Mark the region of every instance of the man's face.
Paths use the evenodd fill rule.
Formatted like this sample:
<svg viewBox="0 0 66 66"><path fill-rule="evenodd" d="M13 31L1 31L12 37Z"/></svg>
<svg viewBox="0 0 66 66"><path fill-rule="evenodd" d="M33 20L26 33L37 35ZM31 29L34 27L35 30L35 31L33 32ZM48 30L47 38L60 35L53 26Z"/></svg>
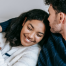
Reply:
<svg viewBox="0 0 66 66"><path fill-rule="evenodd" d="M53 8L51 4L48 10L49 12L49 17L48 18L49 24L51 28L50 27L51 32L56 33L60 33L61 31L61 24L59 23L59 19L60 19L58 14L56 14L56 12Z"/></svg>

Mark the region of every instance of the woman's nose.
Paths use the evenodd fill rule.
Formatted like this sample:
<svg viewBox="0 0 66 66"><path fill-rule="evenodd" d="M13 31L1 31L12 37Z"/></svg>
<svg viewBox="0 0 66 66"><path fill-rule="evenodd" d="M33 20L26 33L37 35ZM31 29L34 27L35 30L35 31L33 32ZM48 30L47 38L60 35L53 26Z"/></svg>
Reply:
<svg viewBox="0 0 66 66"><path fill-rule="evenodd" d="M34 38L35 36L35 32L31 32L28 37L30 38Z"/></svg>

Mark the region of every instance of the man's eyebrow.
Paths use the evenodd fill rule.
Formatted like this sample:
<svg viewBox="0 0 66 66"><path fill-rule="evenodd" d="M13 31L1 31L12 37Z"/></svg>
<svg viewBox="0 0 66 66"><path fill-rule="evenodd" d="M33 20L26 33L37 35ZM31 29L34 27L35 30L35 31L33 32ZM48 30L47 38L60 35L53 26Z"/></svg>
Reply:
<svg viewBox="0 0 66 66"><path fill-rule="evenodd" d="M29 23L29 26L30 24L33 29L34 29L33 25Z"/></svg>

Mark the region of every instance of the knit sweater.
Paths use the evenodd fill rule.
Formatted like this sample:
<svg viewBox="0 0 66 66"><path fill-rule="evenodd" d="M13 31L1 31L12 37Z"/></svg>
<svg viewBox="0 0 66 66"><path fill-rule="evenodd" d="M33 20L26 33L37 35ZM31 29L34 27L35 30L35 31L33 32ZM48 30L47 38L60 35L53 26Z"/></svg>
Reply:
<svg viewBox="0 0 66 66"><path fill-rule="evenodd" d="M39 44L37 44L27 47L22 46L12 47L9 45L9 42L5 43L6 39L7 38L4 38L5 33L0 33L0 48L1 46L0 55L0 66L36 66L37 61L40 50L40 46L37 45Z"/></svg>
<svg viewBox="0 0 66 66"><path fill-rule="evenodd" d="M12 19L10 19L4 22L0 23L0 24L2 28L2 32L5 32L7 28L13 19L15 19L16 18L12 18Z"/></svg>
<svg viewBox="0 0 66 66"><path fill-rule="evenodd" d="M40 53L37 66L66 66L66 42L62 37L61 35L57 34L55 34L51 33L50 38L49 36L48 40L46 44L45 43Z"/></svg>

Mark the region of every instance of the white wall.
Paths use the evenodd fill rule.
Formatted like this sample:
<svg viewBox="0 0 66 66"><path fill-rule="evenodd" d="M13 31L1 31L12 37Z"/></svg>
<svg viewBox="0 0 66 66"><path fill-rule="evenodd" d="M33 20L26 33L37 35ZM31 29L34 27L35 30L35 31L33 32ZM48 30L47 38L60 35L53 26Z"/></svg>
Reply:
<svg viewBox="0 0 66 66"><path fill-rule="evenodd" d="M2 22L11 18L19 16L21 13L32 9L42 9L48 12L48 6L44 4L44 0L0 0L0 22Z"/></svg>

